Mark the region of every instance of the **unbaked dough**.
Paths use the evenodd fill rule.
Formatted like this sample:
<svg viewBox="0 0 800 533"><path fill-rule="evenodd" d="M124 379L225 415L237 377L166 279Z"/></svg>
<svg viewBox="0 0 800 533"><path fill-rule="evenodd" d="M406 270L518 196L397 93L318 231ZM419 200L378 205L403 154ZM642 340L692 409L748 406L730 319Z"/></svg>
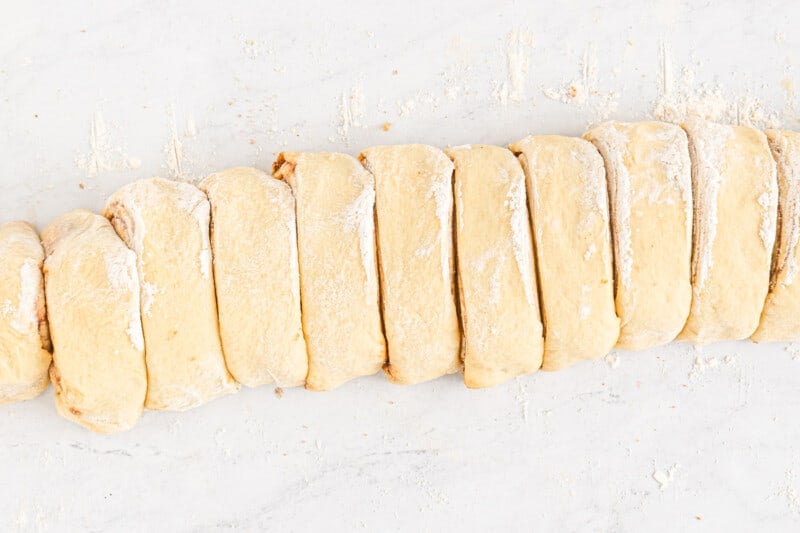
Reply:
<svg viewBox="0 0 800 533"><path fill-rule="evenodd" d="M800 282L797 278L800 273L800 133L781 130L768 130L766 133L773 156L777 163L779 223L778 240L773 258L770 287L757 329L751 337L756 342L776 341L791 342L800 342Z"/></svg>
<svg viewBox="0 0 800 533"><path fill-rule="evenodd" d="M250 387L271 383L285 388L304 384L309 366L301 320L296 232L293 194L288 185L255 168L237 167L213 174L200 183L200 189L207 193L211 207L211 242L220 334L227 368L238 382Z"/></svg>
<svg viewBox="0 0 800 533"><path fill-rule="evenodd" d="M109 198L104 211L119 235L136 254L148 377L148 388L145 407L158 410L183 410L198 406L216 397L236 391L238 387L226 370L219 336L209 234L209 204L205 195L191 184L158 178L151 178L126 185Z"/></svg>
<svg viewBox="0 0 800 533"><path fill-rule="evenodd" d="M389 358L386 372L392 383L413 384L429 380L461 370L460 347L461 337L456 308L452 218L453 202L452 180L453 164L441 150L427 145L376 146L365 150L360 156L364 165L375 176L377 229L383 312Z"/></svg>
<svg viewBox="0 0 800 533"><path fill-rule="evenodd" d="M771 261L776 230L778 192L775 165L765 134L749 127L721 125L698 119L693 119L682 125L688 134L691 158L694 206L694 228L692 270L693 296L689 318L679 338L698 344L747 338L756 331L769 287Z"/></svg>
<svg viewBox="0 0 800 533"><path fill-rule="evenodd" d="M76 210L60 216L41 233L47 256L44 265L48 318L54 351L51 375L55 390L55 403L61 415L93 431L104 433L123 431L131 428L142 414L147 388L147 377L139 302L139 285L136 270L136 256L119 238L106 218L84 210Z"/></svg>
<svg viewBox="0 0 800 533"><path fill-rule="evenodd" d="M559 370L582 360L603 357L612 349L619 335L619 320L615 314L608 202L603 159L593 145L584 139L550 135L528 137L511 145L511 150L518 154L526 175L529 207L532 221L544 328L544 345L543 370Z"/></svg>
<svg viewBox="0 0 800 533"><path fill-rule="evenodd" d="M379 287L375 246L374 205L375 194L373 177L352 156L338 153L287 153L281 153L273 168L274 177L286 180L295 194L303 326L308 350L308 367L307 388L314 390L330 390L356 377L377 373L386 361L386 347L381 324Z"/></svg>
<svg viewBox="0 0 800 533"><path fill-rule="evenodd" d="M526 198L525 175L516 157L508 149L486 145L473 145L451 148L445 152L454 161L455 221L455 239L461 324L463 331L462 352L465 385L471 388L490 387L517 376L535 371L541 366L543 346L542 327L539 313L532 239Z"/></svg>
<svg viewBox="0 0 800 533"><path fill-rule="evenodd" d="M686 132L679 126L662 122L642 122L632 123L606 122L586 133L584 137L597 147L604 159L608 184L614 252L616 312L622 322L617 347L629 350L639 350L669 343L681 332L688 316L692 295L691 288L692 212L691 170Z"/></svg>
<svg viewBox="0 0 800 533"><path fill-rule="evenodd" d="M50 344L45 313L45 299L43 289L42 263L44 259L44 253L36 231L29 224L22 222L10 222L0 226L0 404L33 398L46 389L49 384L48 371L51 361L49 350Z"/></svg>

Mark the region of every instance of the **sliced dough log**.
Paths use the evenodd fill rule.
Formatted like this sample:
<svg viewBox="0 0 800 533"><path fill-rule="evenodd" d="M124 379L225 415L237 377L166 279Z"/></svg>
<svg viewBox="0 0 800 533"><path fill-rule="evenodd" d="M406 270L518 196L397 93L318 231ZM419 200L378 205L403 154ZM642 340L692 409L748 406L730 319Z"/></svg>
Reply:
<svg viewBox="0 0 800 533"><path fill-rule="evenodd" d="M49 352L50 344L46 319L42 267L44 253L36 231L29 224L22 222L11 222L0 226L0 404L34 398L49 386L48 370L52 359Z"/></svg>
<svg viewBox="0 0 800 533"><path fill-rule="evenodd" d="M790 131L768 130L766 133L773 156L777 163L779 224L778 240L773 258L770 287L757 329L751 337L755 342L767 342L771 341L800 342L800 262L800 133Z"/></svg>
<svg viewBox="0 0 800 533"><path fill-rule="evenodd" d="M314 390L330 390L353 378L378 372L385 363L386 349L381 323L375 242L374 211L374 179L352 156L336 153L281 153L273 168L275 177L286 180L295 194L303 326L308 350L308 367L307 388Z"/></svg>
<svg viewBox="0 0 800 533"><path fill-rule="evenodd" d="M375 176L377 227L384 322L389 355L387 374L392 383L414 384L459 371L461 367L460 352L461 339L455 299L452 213L453 207L452 184L453 164L441 150L425 145L377 146L366 150L359 156L367 169Z"/></svg>
<svg viewBox="0 0 800 533"><path fill-rule="evenodd" d="M192 185L159 178L153 178L128 184L110 197L104 211L119 235L136 254L141 294L141 313L145 340L148 387L145 407L152 409L185 410L202 404L221 395L236 391L238 387L226 370L219 336L209 238L209 204L205 195Z"/></svg>
<svg viewBox="0 0 800 533"><path fill-rule="evenodd" d="M613 289L612 260L607 193L603 160L594 146L583 139L549 135L528 137L510 146L511 150L518 154L526 175L529 207L532 220L545 336L542 370L559 370L582 360L604 357L614 345L619 335L619 320L615 313Z"/></svg>
<svg viewBox="0 0 800 533"><path fill-rule="evenodd" d="M123 431L132 427L142 414L147 388L147 377L139 301L139 286L136 269L136 255L121 241L108 221L103 217L84 210L77 210L60 216L43 231L42 237L47 255L44 267L49 322L54 350L51 374L55 389L55 400L58 411L61 415L93 431L104 433Z"/></svg>
<svg viewBox="0 0 800 533"><path fill-rule="evenodd" d="M455 164L454 178L456 227L455 238L461 323L463 331L462 353L465 384L471 388L490 387L514 377L535 371L541 366L543 349L542 326L539 313L532 240L526 197L524 173L516 157L507 149L494 146L475 145L452 148L446 151Z"/></svg>
<svg viewBox="0 0 800 533"><path fill-rule="evenodd" d="M211 206L211 242L220 334L227 368L238 382L251 387L272 383L282 387L304 385L308 368L306 348L301 321L294 199L288 185L257 169L240 167L213 174L204 180L200 187L208 196Z"/></svg>
<svg viewBox="0 0 800 533"><path fill-rule="evenodd" d="M669 343L681 332L688 316L691 300L692 203L691 188L691 170L686 133L677 125L659 122L621 123L607 122L587 132L584 137L598 148L605 161L608 184L614 249L616 311L622 323L617 347L629 350L638 350Z"/></svg>
<svg viewBox="0 0 800 533"><path fill-rule="evenodd" d="M748 338L757 328L769 285L771 260L775 235L777 211L777 196L776 167L765 134L748 127L720 125L694 118L683 125L688 135L692 168L694 208L694 230L692 264L692 279L693 297L689 318L679 338L698 344Z"/></svg>

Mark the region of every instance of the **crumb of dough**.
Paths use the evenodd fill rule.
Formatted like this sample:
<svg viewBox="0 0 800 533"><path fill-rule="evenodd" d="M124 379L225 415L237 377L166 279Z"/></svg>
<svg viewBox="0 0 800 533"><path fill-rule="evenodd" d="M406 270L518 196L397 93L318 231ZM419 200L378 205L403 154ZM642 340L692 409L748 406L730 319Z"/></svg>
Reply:
<svg viewBox="0 0 800 533"><path fill-rule="evenodd" d="M392 123L390 122L385 122L381 127L381 128L384 132L388 132L390 129L392 125Z"/></svg>
<svg viewBox="0 0 800 533"><path fill-rule="evenodd" d="M283 389L279 387L276 387L274 390L275 396L279 399L281 399L283 396Z"/></svg>

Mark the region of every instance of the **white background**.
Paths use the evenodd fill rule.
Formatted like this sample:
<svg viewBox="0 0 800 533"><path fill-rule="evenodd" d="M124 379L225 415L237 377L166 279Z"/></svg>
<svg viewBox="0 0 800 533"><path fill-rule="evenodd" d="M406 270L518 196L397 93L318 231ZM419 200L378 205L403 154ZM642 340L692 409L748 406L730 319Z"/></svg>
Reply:
<svg viewBox="0 0 800 533"><path fill-rule="evenodd" d="M15 2L3 0L0 40L0 223L22 217L42 227L59 213L77 207L97 208L122 183L154 174L192 180L233 164L267 168L281 149L357 151L371 144L422 142L443 146L473 142L505 144L532 132L579 135L591 124L607 119L680 118L687 108L719 120L796 128L795 89L800 6L794 2L592 2L322 2ZM0 531L117 531L316 530L771 531L800 529L800 348L732 343L698 350L677 344L641 353L619 353L557 373L538 373L489 390L467 391L457 375L407 389L388 384L382 376L361 379L326 394L287 389L279 399L271 387L243 391L187 413L146 413L136 429L118 436L98 436L57 417L50 390L35 400L0 408Z"/></svg>

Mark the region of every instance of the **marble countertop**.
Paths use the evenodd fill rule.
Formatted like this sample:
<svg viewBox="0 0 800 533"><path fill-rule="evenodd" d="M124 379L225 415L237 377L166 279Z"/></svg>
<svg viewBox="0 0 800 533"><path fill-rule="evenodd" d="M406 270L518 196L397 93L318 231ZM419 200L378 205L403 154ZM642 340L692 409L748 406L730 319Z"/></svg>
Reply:
<svg viewBox="0 0 800 533"><path fill-rule="evenodd" d="M23 217L41 228L61 212L78 207L97 209L120 184L155 175L192 179L235 164L268 168L281 149L357 151L372 144L422 142L443 146L471 143L506 144L530 133L580 134L590 125L606 119L680 118L689 111L757 126L799 127L795 89L800 4L792 2L567 1L558 3L508 1L375 3L295 1L290 3L122 0L115 2L18 2L5 5L0 47L0 223ZM716 344L701 351L680 343L639 353L618 353L556 373L537 373L488 390L466 391L458 375L407 388L390 385L381 375L360 379L329 393L265 388L246 390L186 413L146 413L135 430L116 436L93 435L56 415L51 390L34 400L0 408L0 531L214 531L218 530L515 531L796 531L800 525L800 385L800 346L743 344Z"/></svg>

